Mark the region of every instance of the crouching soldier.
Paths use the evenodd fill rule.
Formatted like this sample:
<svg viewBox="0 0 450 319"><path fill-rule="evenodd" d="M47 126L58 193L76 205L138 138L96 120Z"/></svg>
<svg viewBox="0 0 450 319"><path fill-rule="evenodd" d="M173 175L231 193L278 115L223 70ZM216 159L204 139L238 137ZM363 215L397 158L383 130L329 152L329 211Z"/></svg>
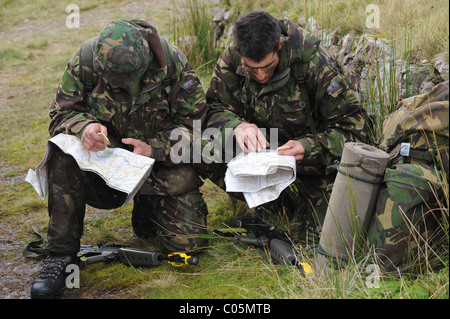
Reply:
<svg viewBox="0 0 450 319"><path fill-rule="evenodd" d="M106 146L98 133L102 132L111 142L113 147L127 148L137 154L154 158L155 164L150 176L143 185L135 198L132 219L134 231L138 237L149 237L159 233L162 249L169 251L181 251L204 247L206 240L197 236L205 233L207 208L199 189L201 182L196 172L190 164L176 164L171 161L171 148L177 141L171 140L171 132L179 128L191 135L194 120L204 121L206 110L204 93L200 81L182 53L175 47L167 43L148 22L141 20L116 20L109 23L98 37L86 42L69 60L50 110L51 121L49 131L51 136L62 133L78 136L87 150L94 152L104 150ZM43 269L31 287L31 298L53 298L59 295L65 283L65 269L68 264L77 263L76 255L79 250L86 204L102 209L117 208L125 202L126 194L109 188L101 178L93 173L80 170L74 159L57 149L52 155L48 164L49 187L48 208L49 213L48 240L49 255L45 261Z"/></svg>

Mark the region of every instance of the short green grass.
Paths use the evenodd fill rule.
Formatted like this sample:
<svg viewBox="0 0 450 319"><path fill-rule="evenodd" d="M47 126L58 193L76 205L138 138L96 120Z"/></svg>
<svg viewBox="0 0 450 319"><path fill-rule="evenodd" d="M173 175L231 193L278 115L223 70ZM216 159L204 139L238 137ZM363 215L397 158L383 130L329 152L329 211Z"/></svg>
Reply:
<svg viewBox="0 0 450 319"><path fill-rule="evenodd" d="M188 9L183 1L173 1L166 3L147 1L126 1L114 2L95 0L77 0L81 10L81 29L68 29L63 25L67 15L64 4L57 0L27 1L15 1L1 0L0 23L1 34L0 61L0 137L0 171L2 178L23 178L29 168L34 168L41 160L48 137L48 110L66 63L70 56L84 40L97 34L109 19L120 17L137 17L128 9L139 2L143 6L138 15L149 19L161 32L171 38L174 28L172 22L178 19L188 25L188 21L181 19L178 15ZM377 299L398 298L448 298L448 241L446 246L447 254L438 269L420 273L414 272L382 274L378 288L367 288L366 264L357 261L342 271L327 277L311 277L305 280L295 269L271 265L265 262L255 249L242 245L235 245L228 240L211 236L210 247L200 255L200 265L179 268L163 263L157 267L145 269L137 269L118 264L97 264L86 267L81 273L81 289L66 291L66 297L93 298L311 298L373 298ZM14 232L10 242L23 245L34 239L30 226L35 226L45 235L48 220L46 202L39 199L34 190L26 182L10 183L0 183L0 222ZM158 242L145 242L134 237L131 227L131 205L110 211L101 211L89 208L85 220L85 233L82 239L82 244L94 244L101 241L116 242L147 250L158 249ZM245 204L232 199L225 193L207 181L202 189L210 211L209 224L211 231L228 223L232 215L249 213ZM285 1L278 0L274 2L263 2L276 15L282 12ZM1 257L17 261L21 259L20 250L15 249ZM349 10L350 2L340 1L333 7L334 12ZM206 87L211 70L202 66L201 78ZM205 59L191 62L195 69L209 62ZM313 262L312 256L305 254L305 261ZM302 5L294 4L290 10L299 9ZM214 8L206 1L208 11ZM280 227L288 227L282 223Z"/></svg>

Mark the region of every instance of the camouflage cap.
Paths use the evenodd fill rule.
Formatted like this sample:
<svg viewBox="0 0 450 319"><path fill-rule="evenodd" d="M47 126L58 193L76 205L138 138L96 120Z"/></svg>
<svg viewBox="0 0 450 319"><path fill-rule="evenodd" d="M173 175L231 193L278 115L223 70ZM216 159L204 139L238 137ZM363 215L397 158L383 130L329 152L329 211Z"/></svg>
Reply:
<svg viewBox="0 0 450 319"><path fill-rule="evenodd" d="M149 48L146 30L130 21L124 20L114 20L107 25L100 34L98 38L98 42L94 52L94 70L109 83L115 86L124 87L128 86L140 78L146 70L152 57Z"/></svg>

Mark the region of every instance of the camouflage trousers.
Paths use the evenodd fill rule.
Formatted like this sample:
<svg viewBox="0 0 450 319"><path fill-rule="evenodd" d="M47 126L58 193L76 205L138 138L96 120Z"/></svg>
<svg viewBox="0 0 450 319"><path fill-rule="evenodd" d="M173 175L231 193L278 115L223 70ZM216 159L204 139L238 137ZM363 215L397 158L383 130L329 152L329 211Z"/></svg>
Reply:
<svg viewBox="0 0 450 319"><path fill-rule="evenodd" d="M328 175L297 175L296 181L294 182L296 193L294 193L301 208L306 212L307 216L311 223L311 225L318 226L322 226L325 218L332 189L336 174L332 174Z"/></svg>
<svg viewBox="0 0 450 319"><path fill-rule="evenodd" d="M101 177L94 173L82 171L72 157L55 148L48 164L49 191L48 200L49 221L48 234L48 250L52 253L74 254L78 252L80 247L80 239L83 233L83 228L86 204L99 209L112 209L122 206L126 199L126 194L108 187ZM198 188L199 181L193 180L184 181L189 187L181 187L179 183L170 190L169 180L162 180L165 171L175 170L171 168L163 168L159 169L155 165L151 175L136 198L139 198L139 205L135 205L133 212L135 224L142 218L151 220L154 227L149 233L156 229L160 235L161 248L168 251L183 251L203 247L208 243L202 235L206 234L206 222L207 210L206 205ZM187 176L191 178L195 176L193 169ZM180 179L180 170L175 175ZM159 184L152 188L151 184Z"/></svg>

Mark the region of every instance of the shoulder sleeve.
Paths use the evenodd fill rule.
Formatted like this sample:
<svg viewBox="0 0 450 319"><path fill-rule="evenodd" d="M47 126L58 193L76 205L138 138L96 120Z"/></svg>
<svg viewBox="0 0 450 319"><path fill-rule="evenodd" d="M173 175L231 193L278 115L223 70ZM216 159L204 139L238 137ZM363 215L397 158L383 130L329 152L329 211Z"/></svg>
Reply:
<svg viewBox="0 0 450 319"><path fill-rule="evenodd" d="M177 150L173 147L178 143L187 143L182 146L192 148L193 134L194 126L202 127L203 126L207 110L205 95L202 84L195 72L187 61L185 55L175 49L173 53L174 68L176 68L176 72L173 76L170 92L168 98L170 106L170 113L171 121L170 125L166 127L164 131L158 132L155 137L148 141L153 151L153 157L158 161L166 161L167 164L172 152ZM178 158L176 156L170 158ZM190 154L193 154L191 150Z"/></svg>
<svg viewBox="0 0 450 319"><path fill-rule="evenodd" d="M224 137L225 135L225 129L228 128L234 129L240 123L244 122L239 113L243 108L240 101L240 81L237 72L238 63L236 63L237 55L232 48L227 48L220 57L217 63L209 86L206 93L207 102L211 106L208 115L207 126L216 128L221 130Z"/></svg>
<svg viewBox="0 0 450 319"><path fill-rule="evenodd" d="M343 149L344 143L349 142L366 142L366 122L367 116L365 111L359 102L350 86L350 82L330 54L320 47L309 62L309 73L307 79L309 85L313 90L312 94L314 98L313 113L315 121L319 123L319 133L315 135L310 134L300 140L305 147L306 153L303 165L316 165L320 162L325 167L341 157Z"/></svg>

